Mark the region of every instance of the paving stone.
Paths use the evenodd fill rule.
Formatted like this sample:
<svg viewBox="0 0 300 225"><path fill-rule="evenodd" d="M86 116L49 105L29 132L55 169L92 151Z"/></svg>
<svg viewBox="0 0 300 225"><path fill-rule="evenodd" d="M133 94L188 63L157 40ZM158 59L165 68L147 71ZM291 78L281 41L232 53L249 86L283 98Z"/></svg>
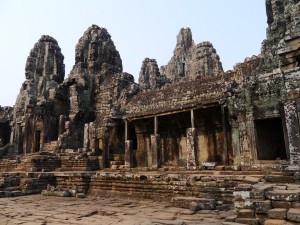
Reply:
<svg viewBox="0 0 300 225"><path fill-rule="evenodd" d="M267 212L269 218L272 219L277 219L282 220L286 219L287 215L287 209L283 208L274 208L276 209L272 209L268 210L268 214Z"/></svg>

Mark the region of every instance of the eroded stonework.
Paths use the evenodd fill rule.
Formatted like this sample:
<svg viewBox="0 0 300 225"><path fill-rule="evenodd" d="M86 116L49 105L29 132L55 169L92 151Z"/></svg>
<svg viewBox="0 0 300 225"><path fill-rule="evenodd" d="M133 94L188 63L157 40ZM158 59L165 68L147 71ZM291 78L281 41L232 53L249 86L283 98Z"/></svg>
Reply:
<svg viewBox="0 0 300 225"><path fill-rule="evenodd" d="M56 40L49 36L42 36L31 51L26 63L25 79L13 110L1 108L0 127L0 147L4 148L1 157L11 161L11 165L21 168L36 170L82 170L146 168L150 169L183 168L196 170L205 167L225 166L232 169L253 170L261 170L275 167L284 170L298 170L300 159L300 81L299 77L300 54L299 1L266 0L266 5L268 21L267 36L262 45L261 54L247 58L241 63L237 63L232 70L224 72L220 59L211 42L205 41L195 45L190 28L180 29L173 55L167 65L159 67L155 59L146 58L142 63L138 84L134 80L133 76L123 71L121 57L107 29L93 25L87 29L79 40L75 50L75 64L65 80L64 58ZM4 163L6 170L13 170L9 165Z"/></svg>

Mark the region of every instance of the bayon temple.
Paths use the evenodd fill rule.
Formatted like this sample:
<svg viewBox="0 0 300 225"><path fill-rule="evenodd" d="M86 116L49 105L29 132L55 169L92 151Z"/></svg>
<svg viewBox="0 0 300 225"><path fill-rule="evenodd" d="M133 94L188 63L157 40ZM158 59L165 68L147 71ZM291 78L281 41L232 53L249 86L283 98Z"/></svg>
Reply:
<svg viewBox="0 0 300 225"><path fill-rule="evenodd" d="M58 184L63 178L88 180L84 187L92 193L112 190L113 183L105 187L101 171L116 172L120 175L130 171L134 176L142 172L159 172L178 171L185 174L201 173L216 170L234 174L245 174L256 171L260 175L275 171L281 174L290 173L300 171L300 0L266 0L267 26L266 39L262 41L260 54L245 59L243 63L237 63L230 72L223 70L221 61L212 43L205 41L198 44L194 43L191 30L187 28L180 29L173 55L167 65L159 67L155 59L144 58L137 84L132 75L123 71L121 57L107 29L93 25L86 30L76 46L75 57L75 64L69 74L65 78L64 57L58 43L53 37L44 34L34 46L30 52L25 65L25 78L13 107L0 107L0 168L3 174L17 172L39 173L39 182ZM66 175L71 171L77 171L77 175ZM151 194L148 188L145 193Z"/></svg>

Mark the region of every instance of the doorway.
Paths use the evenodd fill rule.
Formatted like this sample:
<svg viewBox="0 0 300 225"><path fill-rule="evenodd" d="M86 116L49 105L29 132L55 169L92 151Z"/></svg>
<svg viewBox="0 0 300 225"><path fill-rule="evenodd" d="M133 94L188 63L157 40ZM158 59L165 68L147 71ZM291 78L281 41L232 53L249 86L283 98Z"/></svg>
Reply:
<svg viewBox="0 0 300 225"><path fill-rule="evenodd" d="M276 160L278 159L283 160L287 159L287 155L286 151L284 138L283 127L281 118L272 118L274 119L270 119L256 120L255 122L257 141L257 159L260 160Z"/></svg>

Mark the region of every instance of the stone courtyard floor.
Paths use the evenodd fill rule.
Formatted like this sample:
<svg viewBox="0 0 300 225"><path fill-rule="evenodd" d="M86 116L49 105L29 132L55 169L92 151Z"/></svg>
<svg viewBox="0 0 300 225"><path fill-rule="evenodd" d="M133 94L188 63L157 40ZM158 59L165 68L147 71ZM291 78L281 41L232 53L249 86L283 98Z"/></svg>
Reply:
<svg viewBox="0 0 300 225"><path fill-rule="evenodd" d="M74 198L52 197L37 195L24 196L11 198L0 198L0 225L20 224L25 225L68 224L76 224L84 225L89 224L98 225L152 225L156 224L171 225L192 225L196 224L215 225L221 225L223 220L228 216L234 215L234 211L199 211L195 213L187 209L176 208L165 202L159 202L159 199L155 202L151 200L136 200L120 198L89 197L82 199Z"/></svg>

